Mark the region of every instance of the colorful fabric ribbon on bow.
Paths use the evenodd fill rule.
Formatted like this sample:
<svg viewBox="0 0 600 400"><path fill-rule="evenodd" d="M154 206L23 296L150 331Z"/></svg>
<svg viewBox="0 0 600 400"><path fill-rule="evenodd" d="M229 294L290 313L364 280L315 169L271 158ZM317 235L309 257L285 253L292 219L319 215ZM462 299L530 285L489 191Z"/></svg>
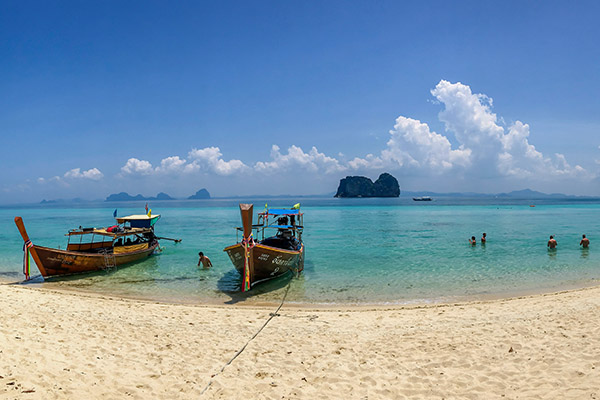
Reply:
<svg viewBox="0 0 600 400"><path fill-rule="evenodd" d="M24 253L23 266L23 272L25 276L25 280L29 280L30 278L30 266L31 262L30 257L30 248L33 247L33 242L32 244L31 240L27 240L24 244L23 249Z"/></svg>
<svg viewBox="0 0 600 400"><path fill-rule="evenodd" d="M250 250L256 245L253 238L252 233L248 237L243 238L241 243L244 248L244 273L242 285L242 292L249 291L251 287L250 280L250 257L251 255Z"/></svg>

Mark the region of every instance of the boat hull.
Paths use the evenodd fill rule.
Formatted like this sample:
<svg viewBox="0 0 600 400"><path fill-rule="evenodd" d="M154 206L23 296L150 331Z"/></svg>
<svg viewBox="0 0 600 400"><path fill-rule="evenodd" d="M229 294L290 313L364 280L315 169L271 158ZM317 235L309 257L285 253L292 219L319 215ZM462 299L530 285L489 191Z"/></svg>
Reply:
<svg viewBox="0 0 600 400"><path fill-rule="evenodd" d="M250 285L252 286L258 283L284 275L290 272L298 273L304 269L304 247L302 244L299 250L295 251L279 249L274 247L258 244L252 248L253 268L250 272ZM237 271L243 276L244 272L244 247L240 244L235 244L224 249Z"/></svg>
<svg viewBox="0 0 600 400"><path fill-rule="evenodd" d="M44 277L67 275L97 271L106 269L110 267L127 264L141 260L151 255L159 244L156 242L148 245L144 248L125 253L115 254L109 254L108 262L104 254L78 252L54 249L35 245L34 247L37 254L42 265L40 271Z"/></svg>

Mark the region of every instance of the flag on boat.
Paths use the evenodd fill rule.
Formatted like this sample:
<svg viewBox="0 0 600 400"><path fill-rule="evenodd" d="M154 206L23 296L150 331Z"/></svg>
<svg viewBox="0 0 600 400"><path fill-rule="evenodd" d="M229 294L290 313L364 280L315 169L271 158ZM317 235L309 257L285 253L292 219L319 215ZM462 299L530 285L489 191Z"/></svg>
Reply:
<svg viewBox="0 0 600 400"><path fill-rule="evenodd" d="M297 203L291 208L296 210L300 209L300 203Z"/></svg>
<svg viewBox="0 0 600 400"><path fill-rule="evenodd" d="M146 210L148 211L147 216L150 217L151 217L151 208L150 210Z"/></svg>
<svg viewBox="0 0 600 400"><path fill-rule="evenodd" d="M148 212L148 203L145 204L145 210L147 214Z"/></svg>
<svg viewBox="0 0 600 400"><path fill-rule="evenodd" d="M117 216L117 209L115 209L113 213L113 217L116 218Z"/></svg>

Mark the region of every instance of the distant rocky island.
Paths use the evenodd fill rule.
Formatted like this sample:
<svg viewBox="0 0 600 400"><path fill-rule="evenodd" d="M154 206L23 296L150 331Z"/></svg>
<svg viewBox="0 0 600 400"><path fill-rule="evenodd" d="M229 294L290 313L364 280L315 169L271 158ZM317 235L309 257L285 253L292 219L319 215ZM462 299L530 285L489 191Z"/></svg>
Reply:
<svg viewBox="0 0 600 400"><path fill-rule="evenodd" d="M201 188L203 189L198 190L195 194L188 197L188 199L194 200L201 199L209 199L211 198L209 193L205 188Z"/></svg>
<svg viewBox="0 0 600 400"><path fill-rule="evenodd" d="M420 191L416 192L410 191L404 191L403 194L412 197L428 196L433 197L462 198L471 198L475 199L480 198L493 199L491 198L513 200L558 200L562 199L569 200L593 200L598 199L598 197L590 196L580 196L557 193L553 193L549 194L529 189L523 189L509 192L507 193L498 193L492 194L488 193L466 192L442 192Z"/></svg>
<svg viewBox="0 0 600 400"><path fill-rule="evenodd" d="M82 203L87 201L81 198L73 198L71 199L58 199L48 200L44 199L39 203L42 204L51 204L70 203Z"/></svg>
<svg viewBox="0 0 600 400"><path fill-rule="evenodd" d="M163 192L158 193L155 197L147 197L140 194L133 196L125 192L121 192L116 194L111 194L105 198L105 202L126 201L143 201L158 200L162 201L167 200L174 200L176 199L167 194ZM188 199L211 199L209 192L204 188L199 190L193 195L188 197ZM49 203L51 201L45 201L45 203Z"/></svg>
<svg viewBox="0 0 600 400"><path fill-rule="evenodd" d="M400 188L397 179L388 173L382 173L375 182L366 177L360 176L348 176L340 180L340 184L334 197L343 198L368 197L399 197L400 193Z"/></svg>
<svg viewBox="0 0 600 400"><path fill-rule="evenodd" d="M132 201L155 200L174 200L174 198L163 192L158 193L156 197L146 197L139 194L135 196L132 196L125 192L121 192L117 194L111 194L104 200L108 202L115 201Z"/></svg>

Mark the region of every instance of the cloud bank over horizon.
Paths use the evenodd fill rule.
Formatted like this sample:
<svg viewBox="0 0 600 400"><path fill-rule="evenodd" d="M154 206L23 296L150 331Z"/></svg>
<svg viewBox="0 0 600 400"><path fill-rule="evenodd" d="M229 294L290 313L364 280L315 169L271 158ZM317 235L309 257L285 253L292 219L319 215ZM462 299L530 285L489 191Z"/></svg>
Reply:
<svg viewBox="0 0 600 400"><path fill-rule="evenodd" d="M258 181L263 194L311 194L332 192L340 178L346 175L363 174L374 176L386 171L398 176L403 189L442 191L480 191L497 192L527 187L539 190L555 190L560 183L570 182L569 191L574 192L578 185L582 187L597 180L599 160L587 169L580 165L571 163L560 153L549 155L542 154L529 140L531 126L518 120L508 125L492 111L493 99L483 94L473 93L468 85L441 80L430 92L434 99L434 103L443 106L437 117L444 127L444 133L434 132L428 123L405 116L398 116L384 148L377 154L360 155L348 160L341 155L337 157L325 154L313 146L308 152L293 144L284 151L276 144L272 145L268 160L252 162L226 158L219 147L192 148L186 156L170 155L154 164L142 158L130 157L115 174L107 176L97 168L73 168L60 177L38 178L38 183L45 185L57 183L68 186L84 181L114 187L118 184L107 185L107 181L127 183L130 188L133 183L151 179L156 187L168 181L170 190L178 190L177 185L187 185L201 180L210 191L211 182L226 182L213 192L223 195L240 194L258 194L251 191ZM274 183L279 192L270 192L261 181ZM234 185L240 192L225 189ZM142 190L145 186L141 185L131 191Z"/></svg>

